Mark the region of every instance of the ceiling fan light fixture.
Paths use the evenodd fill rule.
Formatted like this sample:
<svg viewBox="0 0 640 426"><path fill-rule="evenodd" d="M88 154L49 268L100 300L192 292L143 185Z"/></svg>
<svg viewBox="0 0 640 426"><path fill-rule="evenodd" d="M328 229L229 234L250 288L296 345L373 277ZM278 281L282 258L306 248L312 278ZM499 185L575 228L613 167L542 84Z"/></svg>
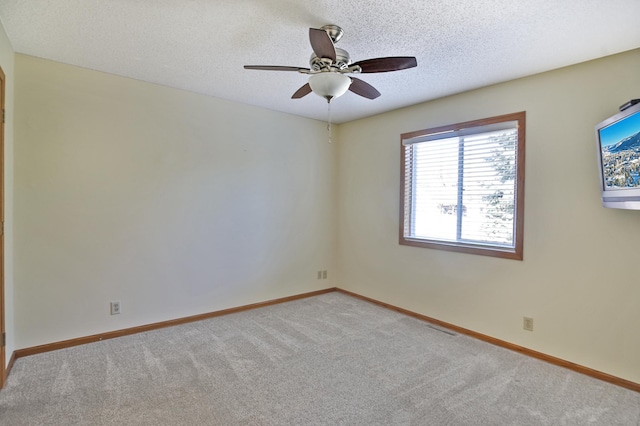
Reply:
<svg viewBox="0 0 640 426"><path fill-rule="evenodd" d="M352 80L347 76L343 74L335 72L320 72L322 73L313 74L309 79L309 84L313 92L329 101L342 95L348 90Z"/></svg>
<svg viewBox="0 0 640 426"><path fill-rule="evenodd" d="M330 106L331 99L341 96L348 90L359 96L369 99L375 99L381 95L379 91L369 84L355 77L347 77L346 73L383 73L417 67L417 61L415 57L402 56L373 58L359 61L352 64L349 53L345 50L335 47L335 43L340 39L343 33L342 29L336 25L326 25L318 29L309 27L309 40L313 51L311 55L308 68L272 65L244 65L245 69L277 71L295 71L303 74L310 75L309 80L292 95L291 99L299 99L313 92L327 100Z"/></svg>

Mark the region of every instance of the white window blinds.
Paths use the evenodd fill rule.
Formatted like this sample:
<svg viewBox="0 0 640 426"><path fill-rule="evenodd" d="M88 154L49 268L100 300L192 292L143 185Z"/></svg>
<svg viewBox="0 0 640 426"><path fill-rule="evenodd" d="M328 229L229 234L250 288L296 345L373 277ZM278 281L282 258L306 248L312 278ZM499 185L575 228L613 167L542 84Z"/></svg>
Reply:
<svg viewBox="0 0 640 426"><path fill-rule="evenodd" d="M460 243L475 246L488 246L514 249L516 227L518 122L510 121L479 127L421 135L403 141L404 161L404 235L406 239L432 240L444 243Z"/></svg>

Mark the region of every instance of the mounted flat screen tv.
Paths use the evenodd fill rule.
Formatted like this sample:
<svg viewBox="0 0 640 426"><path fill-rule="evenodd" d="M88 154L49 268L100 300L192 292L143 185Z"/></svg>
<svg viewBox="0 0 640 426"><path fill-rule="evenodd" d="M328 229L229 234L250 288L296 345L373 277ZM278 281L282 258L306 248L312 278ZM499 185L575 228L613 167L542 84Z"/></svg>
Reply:
<svg viewBox="0 0 640 426"><path fill-rule="evenodd" d="M640 210L640 102L628 108L596 125L596 130L602 203L604 207L624 209Z"/></svg>

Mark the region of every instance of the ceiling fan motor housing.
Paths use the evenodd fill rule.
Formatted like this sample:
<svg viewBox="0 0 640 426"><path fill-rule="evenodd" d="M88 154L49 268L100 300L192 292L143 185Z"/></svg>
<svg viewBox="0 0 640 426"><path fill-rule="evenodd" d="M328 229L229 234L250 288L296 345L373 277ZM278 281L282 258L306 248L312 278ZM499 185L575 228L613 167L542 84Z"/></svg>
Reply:
<svg viewBox="0 0 640 426"><path fill-rule="evenodd" d="M331 68L341 70L347 68L351 64L350 55L345 49L335 48L336 54L336 61L332 62L328 59L324 58L320 58L314 53L311 54L310 61L310 68L314 71L318 71L329 70L326 68Z"/></svg>

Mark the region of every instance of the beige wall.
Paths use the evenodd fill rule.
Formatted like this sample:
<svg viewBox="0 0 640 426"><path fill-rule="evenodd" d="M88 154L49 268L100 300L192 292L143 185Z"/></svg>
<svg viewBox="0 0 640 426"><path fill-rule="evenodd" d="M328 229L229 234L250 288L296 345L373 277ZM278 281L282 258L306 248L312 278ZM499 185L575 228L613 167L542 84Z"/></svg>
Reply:
<svg viewBox="0 0 640 426"><path fill-rule="evenodd" d="M5 328L7 337L6 354L6 363L8 363L15 348L14 305L13 257L13 155L14 119L14 52L3 28L0 23L0 65L5 75L5 108L6 112L4 136L4 188L5 218L4 236L5 240L4 260L5 274L4 280L5 298Z"/></svg>
<svg viewBox="0 0 640 426"><path fill-rule="evenodd" d="M602 208L600 203L594 125L616 112L619 105L640 95L640 50L630 52L465 93L342 125L339 136L339 265L340 283L344 288L406 309L640 383L640 282L637 271L640 234L640 212ZM524 262L398 245L400 133L513 112L525 110L527 114ZM522 330L522 316L534 317L534 333Z"/></svg>
<svg viewBox="0 0 640 426"><path fill-rule="evenodd" d="M335 145L328 144L324 123L16 54L16 125L15 184L16 188L15 299L16 348L27 347L253 303L333 286L335 242ZM122 302L122 315L109 315L109 301ZM316 270L329 269L328 280L317 280Z"/></svg>

